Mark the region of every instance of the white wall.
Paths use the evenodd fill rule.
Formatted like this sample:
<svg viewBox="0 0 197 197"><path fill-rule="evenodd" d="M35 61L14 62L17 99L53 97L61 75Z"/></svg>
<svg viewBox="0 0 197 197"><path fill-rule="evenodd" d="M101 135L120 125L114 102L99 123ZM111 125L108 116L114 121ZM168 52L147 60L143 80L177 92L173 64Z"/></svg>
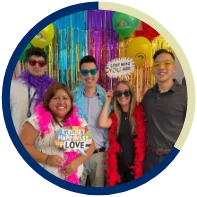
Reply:
<svg viewBox="0 0 197 197"><path fill-rule="evenodd" d="M182 79L184 76L184 74L180 63L178 59L176 57L175 63L177 67L177 70L175 74L174 73L174 78L178 80L177 81L181 84L182 84Z"/></svg>

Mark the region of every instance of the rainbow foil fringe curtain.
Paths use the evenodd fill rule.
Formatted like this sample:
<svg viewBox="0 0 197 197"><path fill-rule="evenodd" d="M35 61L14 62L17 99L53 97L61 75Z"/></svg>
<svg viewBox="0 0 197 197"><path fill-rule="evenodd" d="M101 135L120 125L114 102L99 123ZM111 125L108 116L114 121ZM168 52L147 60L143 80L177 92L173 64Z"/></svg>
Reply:
<svg viewBox="0 0 197 197"><path fill-rule="evenodd" d="M131 57L134 61L135 65L135 69L126 80L128 80L132 85L136 94L137 100L141 101L142 97L146 90L154 85L154 79L151 73L152 54L159 48L165 48L173 51L166 41L160 36L155 37L150 43L146 38L140 37L136 37L135 32L128 37L122 37L113 29L112 19L114 12L110 11L91 10L89 11L78 12L59 19L53 23L55 30L54 36L52 42L44 49L48 55L48 75L69 86L73 90L79 85L79 62L82 57L86 55L91 55L95 57L100 77L97 83L107 90L111 89L111 82L113 87L120 80L125 80L123 77L110 79L106 74L106 64L113 59L123 57ZM25 69L23 61L19 61L12 78L14 79ZM139 47L141 43L147 47ZM140 28L140 20L137 29L138 31Z"/></svg>

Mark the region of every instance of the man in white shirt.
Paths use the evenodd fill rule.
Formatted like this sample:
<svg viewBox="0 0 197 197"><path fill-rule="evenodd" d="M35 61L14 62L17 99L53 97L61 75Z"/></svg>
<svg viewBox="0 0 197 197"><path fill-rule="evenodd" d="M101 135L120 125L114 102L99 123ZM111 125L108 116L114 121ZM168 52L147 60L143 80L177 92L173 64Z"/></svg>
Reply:
<svg viewBox="0 0 197 197"><path fill-rule="evenodd" d="M32 114L34 110L34 107L41 102L43 95L46 90L54 81L54 79L52 79L47 75L45 73L47 69L47 64L46 62L47 56L43 49L33 47L33 48L28 49L26 52L26 57L25 61L26 65L26 71L22 72L17 79L12 81L10 89L10 104L12 117L15 128L18 135L19 135L23 125L27 118L29 118Z"/></svg>

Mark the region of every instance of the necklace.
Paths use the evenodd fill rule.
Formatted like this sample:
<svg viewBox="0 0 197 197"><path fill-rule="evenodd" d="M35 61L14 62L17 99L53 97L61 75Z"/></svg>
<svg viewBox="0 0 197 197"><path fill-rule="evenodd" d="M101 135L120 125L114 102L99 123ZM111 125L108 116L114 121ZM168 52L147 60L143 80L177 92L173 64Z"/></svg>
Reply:
<svg viewBox="0 0 197 197"><path fill-rule="evenodd" d="M126 121L128 118L128 113L127 112L123 112L123 117Z"/></svg>

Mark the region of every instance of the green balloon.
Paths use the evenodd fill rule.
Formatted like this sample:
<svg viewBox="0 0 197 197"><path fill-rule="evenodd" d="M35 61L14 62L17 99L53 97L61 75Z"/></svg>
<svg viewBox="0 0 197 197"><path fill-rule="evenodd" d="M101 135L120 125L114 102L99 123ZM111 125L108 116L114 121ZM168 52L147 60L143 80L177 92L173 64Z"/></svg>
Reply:
<svg viewBox="0 0 197 197"><path fill-rule="evenodd" d="M25 59L25 54L27 49L31 48L31 44L29 43L25 48L22 53L19 59L20 61L24 61Z"/></svg>
<svg viewBox="0 0 197 197"><path fill-rule="evenodd" d="M127 37L131 35L136 29L139 21L138 19L132 16L129 16L129 15L118 12L114 12L112 20L113 27L116 32L121 36Z"/></svg>

